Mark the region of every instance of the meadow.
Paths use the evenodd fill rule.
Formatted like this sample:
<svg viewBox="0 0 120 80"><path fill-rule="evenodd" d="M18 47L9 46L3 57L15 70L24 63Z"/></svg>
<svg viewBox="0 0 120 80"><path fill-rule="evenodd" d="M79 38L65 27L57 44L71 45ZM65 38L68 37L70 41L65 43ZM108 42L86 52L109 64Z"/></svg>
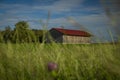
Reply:
<svg viewBox="0 0 120 80"><path fill-rule="evenodd" d="M56 43L50 44L30 43L26 43L16 44L6 43L8 44L1 43L0 46L0 80L120 80L120 54L119 52L120 48L120 44L54 44ZM47 67L47 65L49 62L53 62L57 64L58 65L57 70L49 71Z"/></svg>

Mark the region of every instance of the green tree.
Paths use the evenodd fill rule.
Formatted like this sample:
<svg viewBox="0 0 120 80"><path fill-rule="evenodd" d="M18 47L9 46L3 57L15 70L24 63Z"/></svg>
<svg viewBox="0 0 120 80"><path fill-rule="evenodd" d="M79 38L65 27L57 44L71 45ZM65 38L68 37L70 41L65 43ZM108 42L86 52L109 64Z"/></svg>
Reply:
<svg viewBox="0 0 120 80"><path fill-rule="evenodd" d="M29 24L25 21L21 21L17 23L16 22L15 26L13 40L15 42L19 42L17 43L22 42L33 42L34 41L35 43L36 40L35 35L31 29L29 28Z"/></svg>
<svg viewBox="0 0 120 80"><path fill-rule="evenodd" d="M11 41L12 37L11 31L12 31L10 26L5 27L5 30L3 32L3 38L5 42Z"/></svg>
<svg viewBox="0 0 120 80"><path fill-rule="evenodd" d="M32 29L32 30L34 33L36 37L36 41L42 43L43 31L43 30Z"/></svg>
<svg viewBox="0 0 120 80"><path fill-rule="evenodd" d="M2 31L0 31L0 42L3 42L3 38Z"/></svg>

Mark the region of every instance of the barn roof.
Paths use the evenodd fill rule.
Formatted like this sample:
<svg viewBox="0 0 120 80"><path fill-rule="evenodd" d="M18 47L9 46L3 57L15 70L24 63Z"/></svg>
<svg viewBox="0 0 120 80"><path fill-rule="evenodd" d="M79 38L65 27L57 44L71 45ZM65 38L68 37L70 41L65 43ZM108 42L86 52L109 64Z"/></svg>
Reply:
<svg viewBox="0 0 120 80"><path fill-rule="evenodd" d="M51 28L58 31L65 35L77 36L90 37L92 35L89 33L84 31L76 30L72 30L59 28Z"/></svg>

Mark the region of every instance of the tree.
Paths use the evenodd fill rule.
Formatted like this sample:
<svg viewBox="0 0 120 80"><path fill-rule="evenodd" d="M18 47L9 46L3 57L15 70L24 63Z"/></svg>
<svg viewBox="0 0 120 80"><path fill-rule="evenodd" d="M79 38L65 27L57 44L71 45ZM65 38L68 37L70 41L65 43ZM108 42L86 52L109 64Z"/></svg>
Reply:
<svg viewBox="0 0 120 80"><path fill-rule="evenodd" d="M0 42L3 42L3 38L2 31L0 31Z"/></svg>
<svg viewBox="0 0 120 80"><path fill-rule="evenodd" d="M3 38L5 42L11 41L12 37L11 31L12 31L10 26L6 26L8 27L5 27L5 31L3 31Z"/></svg>
<svg viewBox="0 0 120 80"><path fill-rule="evenodd" d="M43 34L43 30L32 29L33 33L34 32L36 37L36 41L42 43Z"/></svg>
<svg viewBox="0 0 120 80"><path fill-rule="evenodd" d="M36 41L36 40L35 36L32 30L30 30L29 25L26 21L21 21L17 23L16 22L14 31L13 40L15 42L19 42L17 43L22 42L31 42Z"/></svg>

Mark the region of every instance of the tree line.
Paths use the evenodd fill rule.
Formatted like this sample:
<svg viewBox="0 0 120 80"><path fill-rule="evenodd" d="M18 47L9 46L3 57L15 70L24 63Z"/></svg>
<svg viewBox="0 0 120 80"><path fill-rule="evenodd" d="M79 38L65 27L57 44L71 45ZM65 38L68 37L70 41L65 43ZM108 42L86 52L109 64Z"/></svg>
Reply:
<svg viewBox="0 0 120 80"><path fill-rule="evenodd" d="M0 42L7 43L7 42L18 43L24 43L28 42L26 43L35 42L42 42L43 30L31 29L30 30L29 24L25 21L20 21L15 24L15 28L12 30L10 26L5 27L5 30L1 30L0 33Z"/></svg>

